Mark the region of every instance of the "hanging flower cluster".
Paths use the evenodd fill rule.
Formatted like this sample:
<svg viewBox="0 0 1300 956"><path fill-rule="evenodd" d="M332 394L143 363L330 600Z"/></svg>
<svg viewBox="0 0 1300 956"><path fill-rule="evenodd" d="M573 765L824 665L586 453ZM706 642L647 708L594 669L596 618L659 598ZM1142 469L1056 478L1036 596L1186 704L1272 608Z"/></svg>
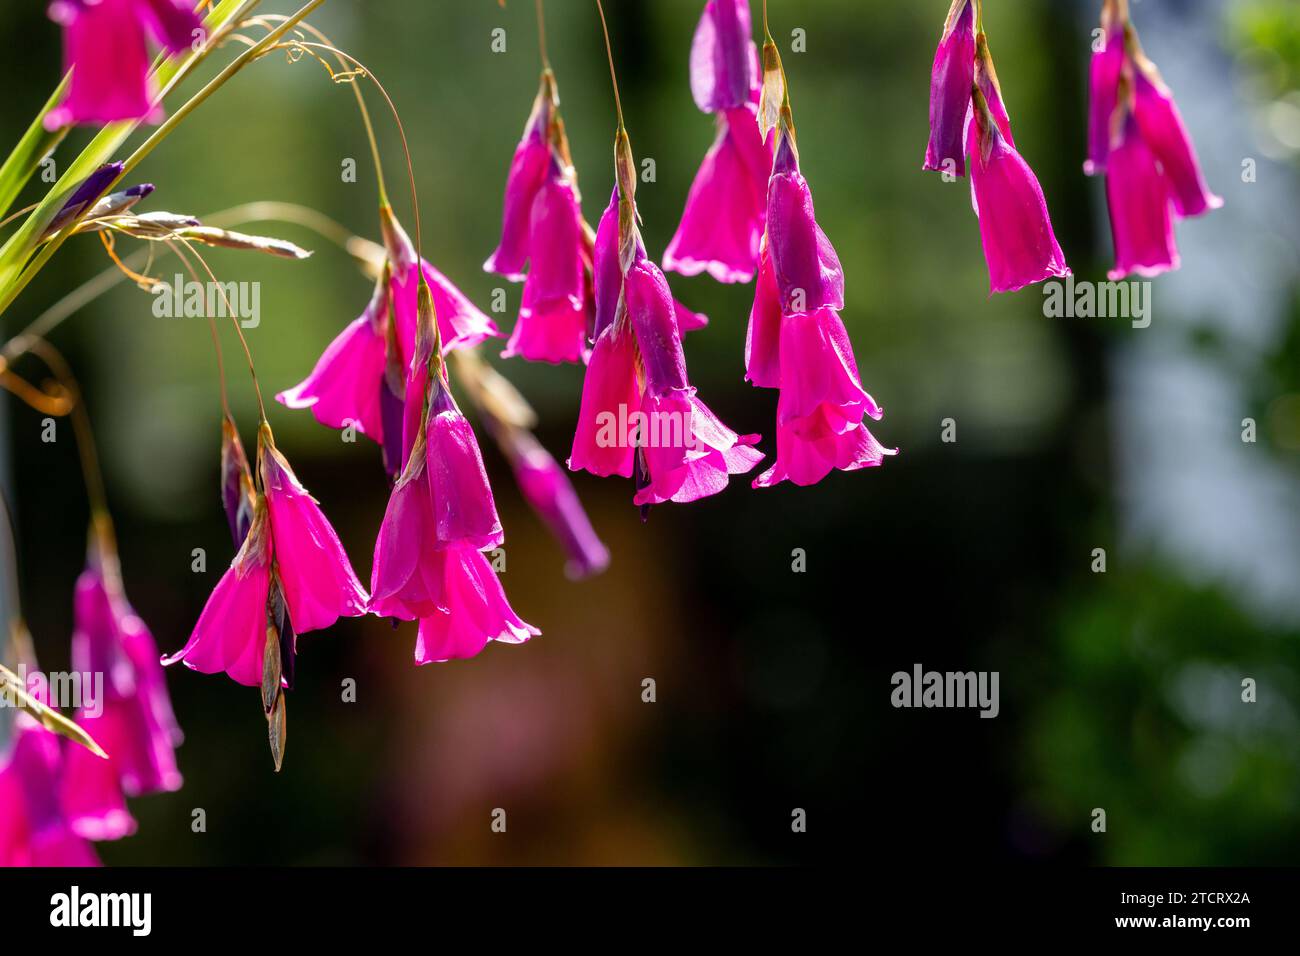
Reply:
<svg viewBox="0 0 1300 956"><path fill-rule="evenodd" d="M333 527L277 446L253 372L260 414L252 465L229 408L222 369L221 497L235 552L180 650L164 658L126 598L100 478L87 466L92 518L86 568L76 585L72 661L78 671L105 676L102 698L66 720L0 665L0 687L21 702L0 768L0 864L93 864L91 841L122 838L137 828L126 799L180 787L175 751L181 740L161 666L174 663L260 688L276 769L286 741L286 692L294 686L298 637L365 614L416 623L417 664L473 657L490 642L522 643L541 632L514 613L488 554L503 546L504 531L476 435L456 396L493 437L527 501L562 547L571 578L600 573L610 561L563 468L535 437L536 417L516 389L478 354L486 341L502 336L495 323L422 256L414 166L407 153L416 241L411 240L387 199L379 150L362 95L356 93L375 155L382 245L351 236L346 244L375 284L368 305L325 349L305 379L275 396L286 408L307 409L326 427L357 430L378 444L390 483L367 590ZM643 519L654 504L694 501L720 492L763 460L759 435L733 432L702 402L687 372L682 335L709 321L677 302L641 235L635 164L615 81L614 187L596 228L585 219L555 81L542 41L542 79L506 178L500 241L483 268L522 285L520 309L502 356L586 366L568 470L629 478ZM892 454L866 427L884 413L865 390L844 322L845 275L834 246L819 225L800 157L786 76L764 15L764 46L758 55L748 0L706 0L690 49L690 88L698 109L715 117L717 134L692 183L678 227L662 257L663 270L755 285L745 344L745 378L756 387L778 389L775 459L751 487L815 484L831 473L878 466ZM274 49L344 65L335 81L379 80L303 20L324 0L310 0L292 17L243 18L249 5L209 4L206 28L191 0L53 0L48 15L64 28L65 81L31 129L33 156L54 148L68 125L162 121L160 82L181 77L238 29L265 30L236 60L172 118L182 118L231 75ZM1142 51L1124 0L1104 0L1101 39L1091 65L1087 173L1105 176L1117 260L1111 279L1177 268L1173 221L1217 208L1172 95ZM982 23L982 0L952 0L932 66L926 169L969 178L993 294L1069 274L1038 179L1018 151ZM165 245L192 270L197 245L246 249L298 260L310 254L290 243L209 226L191 216L135 210L154 187L118 183L155 144L153 136L125 162L108 162L125 137L124 127L96 138L0 250L0 312L66 238L95 232L123 272L145 288L158 281L131 271L113 251L119 236ZM9 622L16 657L35 666L21 621ZM25 180L15 174L2 183L4 215ZM13 386L32 405L52 398ZM151 73L150 40L165 53Z"/></svg>
<svg viewBox="0 0 1300 956"><path fill-rule="evenodd" d="M965 175L965 160L969 154L973 204L979 220L982 243L989 271L991 293L1010 292L1049 278L1071 274L1054 233L1042 189L1032 170L1017 151L985 33L982 28L982 0L953 0L932 67L930 102L930 135L923 168L958 177Z"/></svg>
<svg viewBox="0 0 1300 956"><path fill-rule="evenodd" d="M748 282L756 275L765 211L765 194L772 161L771 152L758 129L757 110L760 87L757 49L753 41L748 0L709 0L697 26L690 54L690 79L693 96L700 111L716 115L718 133L691 186L681 221L664 254L663 269L691 277L705 271L721 283Z"/></svg>
<svg viewBox="0 0 1300 956"><path fill-rule="evenodd" d="M1116 263L1109 276L1113 281L1134 273L1148 277L1179 268L1180 260L1174 233L1174 219L1199 216L1222 206L1222 200L1208 189L1190 137L1172 95L1153 63L1145 56L1129 17L1127 0L1104 0L1101 22L1101 35L1091 63L1087 158L1084 171L1090 175L1105 175Z"/></svg>
<svg viewBox="0 0 1300 956"><path fill-rule="evenodd" d="M638 225L640 218L635 204L636 168L615 87L617 126L614 145L615 187L596 232L593 260L596 309L595 344L586 373L569 467L602 476L618 475L634 479L634 500L644 518L653 504L694 501L723 491L731 475L749 472L763 456L755 448L759 435L740 435L725 426L698 397L687 376L679 312L662 271L649 259Z"/></svg>
<svg viewBox="0 0 1300 956"><path fill-rule="evenodd" d="M501 240L483 268L524 285L519 315L503 355L554 363L586 361L587 338L594 316L591 276L591 239L582 217L577 183L559 110L558 91L552 71L546 67L522 138L513 157L506 185Z"/></svg>
<svg viewBox="0 0 1300 956"><path fill-rule="evenodd" d="M96 866L99 862L90 841L114 840L134 834L138 826L124 799L178 790L182 782L173 753L183 736L173 713L154 638L125 598L111 525L106 513L98 510L91 523L86 569L76 583L71 661L80 686L81 705L75 716L80 734L70 734L47 720L54 711L44 711L44 722L23 711L15 715L8 754L0 765L0 866ZM19 619L11 623L11 650L24 664L25 683L39 707L50 707L50 681L37 669L26 629ZM20 689L5 686L7 699ZM61 739L54 729L73 739Z"/></svg>
<svg viewBox="0 0 1300 956"><path fill-rule="evenodd" d="M92 525L86 568L77 582L74 603L76 629L73 634L71 661L76 674L103 674L102 700L96 701L92 713L84 705L76 714L77 721L109 755L104 760L83 747L67 746L61 784L62 801L76 834L94 840L114 839L134 833L136 827L123 798L178 790L182 782L173 751L184 739L173 713L155 640L125 599L111 526L103 514Z"/></svg>
<svg viewBox="0 0 1300 956"><path fill-rule="evenodd" d="M777 414L777 458L773 465L755 480L754 487L771 487L787 479L797 485L813 485L834 470L851 471L879 465L897 450L883 447L865 427L865 418L881 419L883 411L863 389L853 351L839 313L844 306L844 274L837 253L816 220L811 191L799 168L799 156L787 84L779 53L769 34L763 47L763 85L760 109L765 134L775 138L775 157L767 192L767 211L757 283L746 342L746 377L754 386L780 389Z"/></svg>

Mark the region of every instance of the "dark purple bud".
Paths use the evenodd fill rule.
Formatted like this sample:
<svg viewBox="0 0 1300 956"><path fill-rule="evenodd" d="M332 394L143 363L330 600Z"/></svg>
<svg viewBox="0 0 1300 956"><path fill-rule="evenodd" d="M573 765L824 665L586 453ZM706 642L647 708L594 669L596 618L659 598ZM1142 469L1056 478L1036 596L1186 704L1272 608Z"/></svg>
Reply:
<svg viewBox="0 0 1300 956"><path fill-rule="evenodd" d="M97 200L121 174L125 163L115 162L101 166L89 175L79 186L55 216L45 231L44 236L52 235L58 231L85 208Z"/></svg>

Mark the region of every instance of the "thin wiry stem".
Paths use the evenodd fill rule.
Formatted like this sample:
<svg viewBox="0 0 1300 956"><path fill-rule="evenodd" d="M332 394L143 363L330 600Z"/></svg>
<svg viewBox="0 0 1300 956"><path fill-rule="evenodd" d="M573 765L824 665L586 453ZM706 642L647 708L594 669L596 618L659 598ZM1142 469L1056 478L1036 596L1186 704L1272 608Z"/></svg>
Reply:
<svg viewBox="0 0 1300 956"><path fill-rule="evenodd" d="M210 314L206 316L213 344L219 379L220 398L223 412L227 419L233 420L228 398L228 391L224 365L224 359L214 316ZM169 240L164 243L179 259L196 282L203 282L195 269L181 249L174 241Z"/></svg>
<svg viewBox="0 0 1300 956"><path fill-rule="evenodd" d="M619 94L619 90L612 53L612 49L606 19L601 0L596 0L606 48L616 108L617 123L619 131L625 129Z"/></svg>
<svg viewBox="0 0 1300 956"><path fill-rule="evenodd" d="M547 53L544 12L543 9L543 0L536 0L536 11L538 30L539 49L541 61L544 70L550 70L550 65Z"/></svg>
<svg viewBox="0 0 1300 956"><path fill-rule="evenodd" d="M374 163L380 200L384 204L388 203L386 183L375 130L359 84L351 83L361 117ZM315 37L323 43L331 47L335 46L334 42L323 32L304 20L297 24L297 28ZM264 14L254 19L271 23L288 19L282 15ZM339 63L346 67L349 61L340 54L336 54Z"/></svg>
<svg viewBox="0 0 1300 956"><path fill-rule="evenodd" d="M224 305L241 344L253 383L258 405L261 424L267 422L266 408L249 346L241 328L238 315L229 300L224 287L218 280L202 255L195 248L193 242L180 237L179 241L183 243L191 255L196 258L220 293Z"/></svg>
<svg viewBox="0 0 1300 956"><path fill-rule="evenodd" d="M394 102L385 88L372 71L356 58L326 43L315 43L298 40L293 40L281 45L289 48L298 47L324 50L348 61L365 74L375 85L388 104L399 133L406 162L415 224L417 258L422 260L422 240L420 212L412 156L403 123ZM419 269L420 281L424 282L423 269Z"/></svg>

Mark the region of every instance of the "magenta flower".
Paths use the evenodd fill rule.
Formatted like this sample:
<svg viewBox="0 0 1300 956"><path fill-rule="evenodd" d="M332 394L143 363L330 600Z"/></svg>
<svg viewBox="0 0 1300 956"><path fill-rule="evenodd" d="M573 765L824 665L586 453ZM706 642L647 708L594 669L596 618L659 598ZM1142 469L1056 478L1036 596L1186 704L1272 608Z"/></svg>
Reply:
<svg viewBox="0 0 1300 956"><path fill-rule="evenodd" d="M799 485L815 484L834 470L852 471L881 464L885 455L897 453L881 446L864 426L864 417L881 418L881 410L861 386L854 353L838 311L844 306L844 275L837 253L817 222L811 190L801 171L788 95L777 114L774 129L776 142L760 268L746 343L746 378L757 386L778 388L776 461L751 484L755 488L771 487L787 480ZM770 53L780 71L779 55L765 48L765 61ZM787 89L783 70L776 88Z"/></svg>
<svg viewBox="0 0 1300 956"><path fill-rule="evenodd" d="M634 504L644 506L669 502L690 502L724 491L731 475L748 473L765 456L754 447L760 439L759 435L739 435L727 427L694 395L686 399L656 399L647 394L648 421L657 424L658 441L647 444L642 451L646 465L645 481L634 496ZM681 421L683 434L680 443L672 438L675 421ZM662 439L667 427L670 439L666 444Z"/></svg>
<svg viewBox="0 0 1300 956"><path fill-rule="evenodd" d="M825 308L842 309L844 305L844 274L836 251L816 221L811 191L799 170L797 153L789 136L779 136L774 164L768 189L767 230L767 253L770 258L777 288L779 305L784 313L809 313Z"/></svg>
<svg viewBox="0 0 1300 956"><path fill-rule="evenodd" d="M294 632L300 634L329 627L341 616L355 617L366 613L369 597L357 578L335 531L315 501L300 483L272 440L269 427L263 423L259 437L259 466L270 520L277 574Z"/></svg>
<svg viewBox="0 0 1300 956"><path fill-rule="evenodd" d="M753 482L755 488L773 486L786 479L798 485L812 485L834 470L851 471L882 464L884 456L896 454L898 450L882 447L865 427L864 415L879 420L884 413L861 386L854 356L843 324L835 310L828 307L811 314L784 315L781 321L779 349L781 380L777 417L777 458L773 465Z"/></svg>
<svg viewBox="0 0 1300 956"><path fill-rule="evenodd" d="M613 322L602 331L595 344L585 375L578 420L568 467L572 470L585 470L602 477L616 475L631 478L635 449L631 443L619 440L602 430L605 423L618 420L639 409L640 395L636 377L636 342L629 323Z"/></svg>
<svg viewBox="0 0 1300 956"><path fill-rule="evenodd" d="M320 423L339 429L355 423L356 429L381 445L389 474L397 474L403 465L397 453L402 443L402 399L414 362L420 276L415 247L389 207L385 204L380 211L387 256L385 267L366 310L340 333L321 356L311 374L300 384L276 395L278 401L290 408L310 408ZM501 335L494 322L479 310L453 284L425 260L419 263L434 305L444 353L479 344L488 337Z"/></svg>
<svg viewBox="0 0 1300 956"><path fill-rule="evenodd" d="M1224 204L1208 187L1181 114L1154 64L1145 56L1124 3L1106 0L1101 17L1106 46L1093 55L1090 89L1088 174L1105 172L1116 264L1109 274L1112 281L1134 273L1149 277L1180 267L1174 231L1174 217L1199 216Z"/></svg>
<svg viewBox="0 0 1300 956"><path fill-rule="evenodd" d="M210 597L186 646L180 651L162 660L165 665L183 662L188 668L205 673L225 672L240 684L261 686L268 625L272 618L272 580L283 597L294 635L331 626L340 616L359 616L367 611L370 600L354 573L335 531L274 445L269 427L264 422L259 432L258 460L263 491L255 499L252 522L241 548ZM284 661L286 673L292 663Z"/></svg>
<svg viewBox="0 0 1300 956"><path fill-rule="evenodd" d="M48 9L49 16L64 28L64 66L73 72L66 99L45 117L46 128L53 130L71 124L103 124L125 120L159 121L162 116L149 75L150 61L145 34L149 34L172 55L189 50L200 23L189 0L53 0Z"/></svg>
<svg viewBox="0 0 1300 956"><path fill-rule="evenodd" d="M588 317L586 242L577 193L569 172L552 157L549 170L534 197L531 214L529 248L531 252L519 316L502 357L520 356L528 360L556 363L581 361L585 355Z"/></svg>
<svg viewBox="0 0 1300 956"><path fill-rule="evenodd" d="M420 618L415 654L416 664L423 664L474 657L492 640L513 645L523 643L542 632L518 617L509 605L500 582L487 559L478 551L461 546L435 553L444 564L443 603L433 614Z"/></svg>
<svg viewBox="0 0 1300 956"><path fill-rule="evenodd" d="M258 496L251 525L240 549L209 598L187 643L180 651L162 659L164 666L182 662L188 668L204 673L226 672L236 682L251 686L261 686L268 619L267 611L273 556L272 535L264 496Z"/></svg>
<svg viewBox="0 0 1300 956"><path fill-rule="evenodd" d="M571 579L580 579L600 573L609 565L609 551L596 534L569 479L562 468L531 434L521 429L510 429L506 451L522 495L559 541L568 557L566 572Z"/></svg>
<svg viewBox="0 0 1300 956"><path fill-rule="evenodd" d="M1113 282L1134 273L1148 278L1179 267L1180 259L1175 240L1173 220L1173 203L1168 182L1141 132L1136 118L1131 115L1124 120L1119 139L1108 158L1106 184L1116 263L1107 275Z"/></svg>
<svg viewBox="0 0 1300 956"><path fill-rule="evenodd" d="M957 177L965 174L964 136L974 78L976 36L974 0L953 0L933 62L930 95L930 134L923 169L930 170L950 169Z"/></svg>
<svg viewBox="0 0 1300 956"><path fill-rule="evenodd" d="M1171 93L1157 74L1139 69L1135 72L1135 101L1133 110L1142 138L1159 164L1167 182L1175 211L1182 218L1198 216L1223 205L1223 200L1210 191L1202 173L1192 142Z"/></svg>
<svg viewBox="0 0 1300 956"><path fill-rule="evenodd" d="M504 536L475 435L446 387L440 384L433 395L426 428L427 462L432 505L434 540L438 547L464 546L479 550L494 548L502 544Z"/></svg>
<svg viewBox="0 0 1300 956"><path fill-rule="evenodd" d="M75 867L99 866L99 861L89 842L75 831L60 797L63 754L59 738L23 713L14 718L14 730L8 752L0 768L0 866Z"/></svg>
<svg viewBox="0 0 1300 956"><path fill-rule="evenodd" d="M310 375L298 385L277 394L276 399L288 408L309 409L320 424L339 429L354 425L356 430L382 445L384 439L381 391L386 363L386 335L390 302L388 277L381 277L370 302L361 316L348 325L325 350Z"/></svg>
<svg viewBox="0 0 1300 956"><path fill-rule="evenodd" d="M705 271L720 283L747 282L754 277L765 214L764 187L771 168L771 152L762 142L753 105L743 105L718 114L718 133L692 184L680 223L665 252L664 268L690 277Z"/></svg>
<svg viewBox="0 0 1300 956"><path fill-rule="evenodd" d="M751 309L745 348L746 379L757 387L780 388L779 342L782 314L780 296L766 243L761 253L754 302Z"/></svg>
<svg viewBox="0 0 1300 956"><path fill-rule="evenodd" d="M757 50L752 38L752 26L748 0L708 0L694 33L690 55L690 84L695 103L702 113L720 113L752 102L759 83Z"/></svg>
<svg viewBox="0 0 1300 956"><path fill-rule="evenodd" d="M1088 176L1105 172L1114 134L1113 124L1117 106L1120 78L1125 62L1125 32L1123 23L1118 20L1109 23L1103 15L1103 47L1093 53L1090 66L1089 89L1088 153L1083 169Z"/></svg>
<svg viewBox="0 0 1300 956"><path fill-rule="evenodd" d="M588 228L582 216L578 188L558 110L558 98L552 72L546 69L522 138L516 150L507 181L500 245L483 267L514 281L525 280L519 317L502 356L554 363L585 361L594 305L590 292L591 249Z"/></svg>
<svg viewBox="0 0 1300 956"><path fill-rule="evenodd" d="M692 93L700 110L717 115L717 135L692 184L680 223L664 254L664 269L690 276L706 272L722 283L746 282L752 279L756 268L765 210L765 187L771 168L771 154L759 130L755 108L760 85L757 51L752 39L748 0L708 0L693 39L690 61Z"/></svg>
<svg viewBox="0 0 1300 956"><path fill-rule="evenodd" d="M972 121L972 159L971 176L982 241L990 276L990 293L1014 291L1050 277L1070 275L1070 271L1054 234L1042 189L1029 166L1005 138L983 104L982 97L976 103L976 114Z"/></svg>
<svg viewBox="0 0 1300 956"><path fill-rule="evenodd" d="M110 754L107 761L78 746L67 751L62 791L65 807L78 833L92 840L113 839L134 832L135 826L121 797L179 790L182 782L173 751L184 738L174 717L156 644L146 625L127 604L111 539L93 536L86 569L77 582L75 601L75 630L72 641L72 666L79 673L103 674L103 697L77 714L78 723Z"/></svg>
<svg viewBox="0 0 1300 956"><path fill-rule="evenodd" d="M723 490L729 475L750 471L762 455L749 448L758 436L739 437L724 427L696 397L688 379L678 317L682 310L673 299L664 274L648 258L638 233L619 239L618 193L598 228L594 257L598 336L587 370L569 467L602 476L637 477L636 504L643 507L668 501L689 502ZM625 275L619 262L618 247L633 249Z"/></svg>
<svg viewBox="0 0 1300 956"><path fill-rule="evenodd" d="M392 492L376 544L371 585L371 610L382 616L420 621L416 650L417 664L475 655L492 639L517 644L541 632L520 620L510 608L493 570L477 549L498 547L504 538L475 437L453 401L440 371L429 386L420 429L412 435L404 468Z"/></svg>
<svg viewBox="0 0 1300 956"><path fill-rule="evenodd" d="M506 184L501 238L498 247L483 265L485 271L501 275L511 281L518 282L524 279L531 243L534 200L546 179L553 160L549 139L553 108L553 81L545 74L524 131L513 157Z"/></svg>

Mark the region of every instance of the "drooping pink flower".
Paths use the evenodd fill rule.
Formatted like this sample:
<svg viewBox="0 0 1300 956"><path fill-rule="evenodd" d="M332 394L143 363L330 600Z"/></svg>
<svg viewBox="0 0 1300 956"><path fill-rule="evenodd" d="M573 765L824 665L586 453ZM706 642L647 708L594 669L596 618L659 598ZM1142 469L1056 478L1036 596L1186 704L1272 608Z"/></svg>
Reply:
<svg viewBox="0 0 1300 956"><path fill-rule="evenodd" d="M759 130L756 112L757 95L760 88L757 50L753 40L748 0L708 0L693 39L690 61L692 94L700 110L717 116L717 135L690 188L681 221L664 254L663 269L691 276L706 272L723 283L748 282L754 276L765 211L765 189L773 158Z"/></svg>
<svg viewBox="0 0 1300 956"><path fill-rule="evenodd" d="M63 770L63 752L58 737L21 712L14 719L14 730L7 753L0 765L0 867L92 867L100 864L89 842L75 831L62 803L60 780Z"/></svg>
<svg viewBox="0 0 1300 956"><path fill-rule="evenodd" d="M1173 201L1169 184L1140 130L1136 118L1130 114L1124 121L1117 144L1109 154L1106 175L1107 193L1116 263L1107 275L1113 282L1134 273L1146 277L1152 277L1179 267L1180 259L1175 240L1173 220Z"/></svg>
<svg viewBox="0 0 1300 956"><path fill-rule="evenodd" d="M595 301L595 311L592 341L597 342L606 328L613 323L622 289L622 269L619 252L619 198L616 186L596 228L592 257L593 296Z"/></svg>
<svg viewBox="0 0 1300 956"><path fill-rule="evenodd" d="M72 642L72 666L77 673L103 675L102 698L78 710L76 720L109 754L107 761L79 746L67 750L62 790L65 807L77 832L90 839L114 839L134 831L135 826L121 797L178 790L182 782L173 750L184 739L174 717L156 644L146 625L127 603L111 539L98 534L92 538L87 567L77 582L75 601L75 630Z"/></svg>
<svg viewBox="0 0 1300 956"><path fill-rule="evenodd" d="M1003 135L994 120L977 101L976 114L972 121L972 162L971 175L982 241L990 276L990 293L1014 291L1047 278L1069 275L1070 271L1054 234L1042 188L1029 166Z"/></svg>
<svg viewBox="0 0 1300 956"><path fill-rule="evenodd" d="M386 333L390 301L387 277L381 277L370 301L362 315L347 326L326 349L307 378L296 386L277 394L276 399L288 408L300 409L307 408L321 424L338 429L355 426L356 430L378 443L383 444L383 417L380 404L382 383L386 364Z"/></svg>
<svg viewBox="0 0 1300 956"><path fill-rule="evenodd" d="M252 522L238 553L210 596L186 645L179 651L162 659L165 666L180 662L190 669L209 674L224 672L237 682L249 686L261 686L268 619L267 609L273 557L272 534L264 496L258 495Z"/></svg>
<svg viewBox="0 0 1300 956"><path fill-rule="evenodd" d="M163 114L160 106L154 102L155 90L149 76L150 64L146 36L150 35L171 54L179 54L190 48L200 23L189 0L53 0L48 9L50 17L64 28L64 65L72 74L67 96L45 119L46 128L53 130L71 124L102 124L126 120L160 121Z"/></svg>
<svg viewBox="0 0 1300 956"><path fill-rule="evenodd" d="M663 273L647 258L642 255L631 263L623 280L623 292L628 316L635 334L647 392L657 398L689 398L696 391L688 382L684 355L671 294Z"/></svg>
<svg viewBox="0 0 1300 956"><path fill-rule="evenodd" d="M964 137L974 75L976 37L974 0L953 0L933 62L930 92L930 134L923 168L927 170L949 170L956 176L965 175Z"/></svg>
<svg viewBox="0 0 1300 956"><path fill-rule="evenodd" d="M680 223L665 252L664 269L691 276L704 272L723 283L746 282L754 277L765 214L765 188L771 168L771 152L762 141L754 105L746 104L718 113L718 134L691 186Z"/></svg>
<svg viewBox="0 0 1300 956"><path fill-rule="evenodd" d="M799 169L799 159L790 112L783 109L775 129L777 140L762 258L746 347L747 378L758 387L779 387L776 460L752 484L753 488L770 487L787 480L799 485L815 484L834 470L850 471L881 464L885 455L897 453L880 445L865 427L864 417L881 418L881 410L862 387L854 354L838 310L844 305L844 275L834 249L816 221L811 191Z"/></svg>
<svg viewBox="0 0 1300 956"><path fill-rule="evenodd" d="M746 379L757 387L779 388L781 384L779 357L779 345L782 314L780 296L773 267L765 244L761 254L754 300L751 310L745 348Z"/></svg>
<svg viewBox="0 0 1300 956"><path fill-rule="evenodd" d="M335 531L316 502L301 484L271 439L269 427L263 424L259 437L259 464L270 520L277 573L294 632L300 634L329 627L341 616L355 617L366 613L369 598L357 578Z"/></svg>
<svg viewBox="0 0 1300 956"><path fill-rule="evenodd" d="M697 398L688 378L678 321L681 310L674 301L662 271L650 261L634 225L632 234L619 238L618 192L602 220L596 243L594 274L599 333L587 370L569 468L606 476L613 474L636 478L635 503L644 508L667 501L688 502L724 489L729 475L750 470L761 454L737 448L757 442L757 435L740 438L720 424ZM616 250L629 249L625 273ZM631 214L623 221L635 223Z"/></svg>
<svg viewBox="0 0 1300 956"><path fill-rule="evenodd" d="M586 243L576 190L569 171L553 158L549 169L534 197L530 221L529 264L518 319L502 357L519 356L531 361L558 363L581 361L585 352L588 321Z"/></svg>
<svg viewBox="0 0 1300 956"><path fill-rule="evenodd" d="M726 426L693 394L688 400L671 399L647 401L651 411L649 422L657 422L657 434L662 439L666 423L669 436L674 434L673 420L683 422L683 437L679 445L653 445L644 448L647 483L636 492L633 503L643 506L668 502L690 502L721 492L727 487L729 476L750 472L765 455L753 447L760 439L759 435L740 436ZM677 417L664 419L666 414Z"/></svg>
<svg viewBox="0 0 1300 956"><path fill-rule="evenodd" d="M553 83L544 73L542 86L537 95L523 134L514 154L506 182L501 239L497 248L484 264L483 270L501 275L511 281L518 282L524 279L531 244L533 204L552 163L549 134L553 108Z"/></svg>
<svg viewBox="0 0 1300 956"><path fill-rule="evenodd" d="M432 395L426 429L426 455L432 504L434 540L438 547L464 546L479 550L495 548L503 542L504 536L476 437L445 385L439 384Z"/></svg>
<svg viewBox="0 0 1300 956"><path fill-rule="evenodd" d="M483 267L515 281L525 280L520 311L503 356L557 364L587 360L587 336L594 319L590 277L592 255L588 230L580 209L580 196L558 107L558 96L552 71L545 69L522 140L516 150L507 181L501 243Z"/></svg>
<svg viewBox="0 0 1300 956"><path fill-rule="evenodd" d="M1106 0L1101 20L1106 47L1094 53L1091 78L1089 124L1089 154L1084 170L1090 174L1105 172L1116 263L1108 275L1113 281L1133 273L1149 277L1180 267L1174 231L1174 219L1198 216L1223 206L1222 199L1210 191L1173 95L1141 48L1135 27L1128 19L1127 4Z"/></svg>
<svg viewBox="0 0 1300 956"><path fill-rule="evenodd" d="M341 616L359 616L368 610L369 598L357 578L334 530L274 444L268 425L264 421L259 432L258 465L263 489L255 495L252 521L240 550L210 596L185 647L162 660L165 666L179 662L203 673L225 672L240 684L261 686L269 626L276 626L273 595L281 594L294 635L328 627ZM292 663L282 659L282 666L287 674Z"/></svg>
<svg viewBox="0 0 1300 956"><path fill-rule="evenodd" d="M507 454L522 495L559 541L567 556L566 572L571 579L578 579L601 573L609 564L609 551L596 534L569 479L559 464L530 433L518 428L510 430Z"/></svg>
<svg viewBox="0 0 1300 956"><path fill-rule="evenodd" d="M1116 20L1110 23L1102 22L1102 47L1093 53L1090 65L1089 88L1088 155L1084 165L1085 175L1095 175L1105 172L1114 132L1113 126L1118 100L1120 77L1125 61L1125 32L1123 23Z"/></svg>
<svg viewBox="0 0 1300 956"><path fill-rule="evenodd" d="M781 309L785 313L809 313L825 308L842 309L844 305L844 274L837 254L830 241L817 223L811 191L799 169L798 158L790 136L778 136L775 160L768 188L767 229L767 253L771 261Z"/></svg>
<svg viewBox="0 0 1300 956"><path fill-rule="evenodd" d="M402 445L403 400L408 380L417 364L414 358L421 274L427 285L436 315L444 354L457 348L470 347L500 333L494 322L474 306L462 292L425 260L418 267L415 247L388 205L379 209L387 256L373 295L363 314L346 327L325 350L309 377L300 384L277 395L278 400L290 408L309 408L321 423L341 429L351 424L383 447L385 468L395 476L404 464L398 452Z"/></svg>
<svg viewBox="0 0 1300 956"><path fill-rule="evenodd" d="M865 426L864 415L879 420L884 413L861 386L854 356L843 323L834 309L826 308L811 314L784 315L781 322L780 343L781 390L777 416L777 458L773 465L753 482L755 488L771 487L786 479L798 485L812 485L834 470L850 471L881 465L885 456L898 453L879 444Z"/></svg>
<svg viewBox="0 0 1300 956"><path fill-rule="evenodd" d="M613 475L632 477L634 454L633 445L602 429L607 422L620 420L620 410L624 418L640 408L640 393L636 378L636 342L629 323L622 321L610 323L601 333L595 344L585 375L577 426L568 466L571 470L585 470L602 477Z"/></svg>
<svg viewBox="0 0 1300 956"><path fill-rule="evenodd" d="M720 113L749 103L758 84L757 51L752 39L752 25L748 0L708 0L696 28L690 53L690 82L693 98L702 113Z"/></svg>
<svg viewBox="0 0 1300 956"><path fill-rule="evenodd" d="M432 500L426 455L414 455L394 486L376 542L371 581L371 611L380 616L410 621L432 615L443 602L443 555L434 545L435 536Z"/></svg>
<svg viewBox="0 0 1300 956"><path fill-rule="evenodd" d="M1135 97L1133 110L1142 138L1159 164L1168 184L1175 211L1182 218L1198 216L1222 206L1223 200L1211 192L1206 182L1189 135L1171 92L1153 70L1137 69L1135 73Z"/></svg>
<svg viewBox="0 0 1300 956"><path fill-rule="evenodd" d="M479 551L463 547L455 547L435 553L443 564L443 602L432 615L420 617L415 655L417 665L472 657L481 652L490 640L516 645L542 633L538 629L523 621L510 607L500 582L487 559Z"/></svg>
<svg viewBox="0 0 1300 956"><path fill-rule="evenodd" d="M493 639L515 644L540 632L520 620L510 608L495 574L477 549L497 547L504 539L475 437L456 406L440 373L429 382L421 424L406 455L406 464L393 490L376 544L372 573L370 609L381 616L420 621L416 652L417 663L472 656Z"/></svg>

